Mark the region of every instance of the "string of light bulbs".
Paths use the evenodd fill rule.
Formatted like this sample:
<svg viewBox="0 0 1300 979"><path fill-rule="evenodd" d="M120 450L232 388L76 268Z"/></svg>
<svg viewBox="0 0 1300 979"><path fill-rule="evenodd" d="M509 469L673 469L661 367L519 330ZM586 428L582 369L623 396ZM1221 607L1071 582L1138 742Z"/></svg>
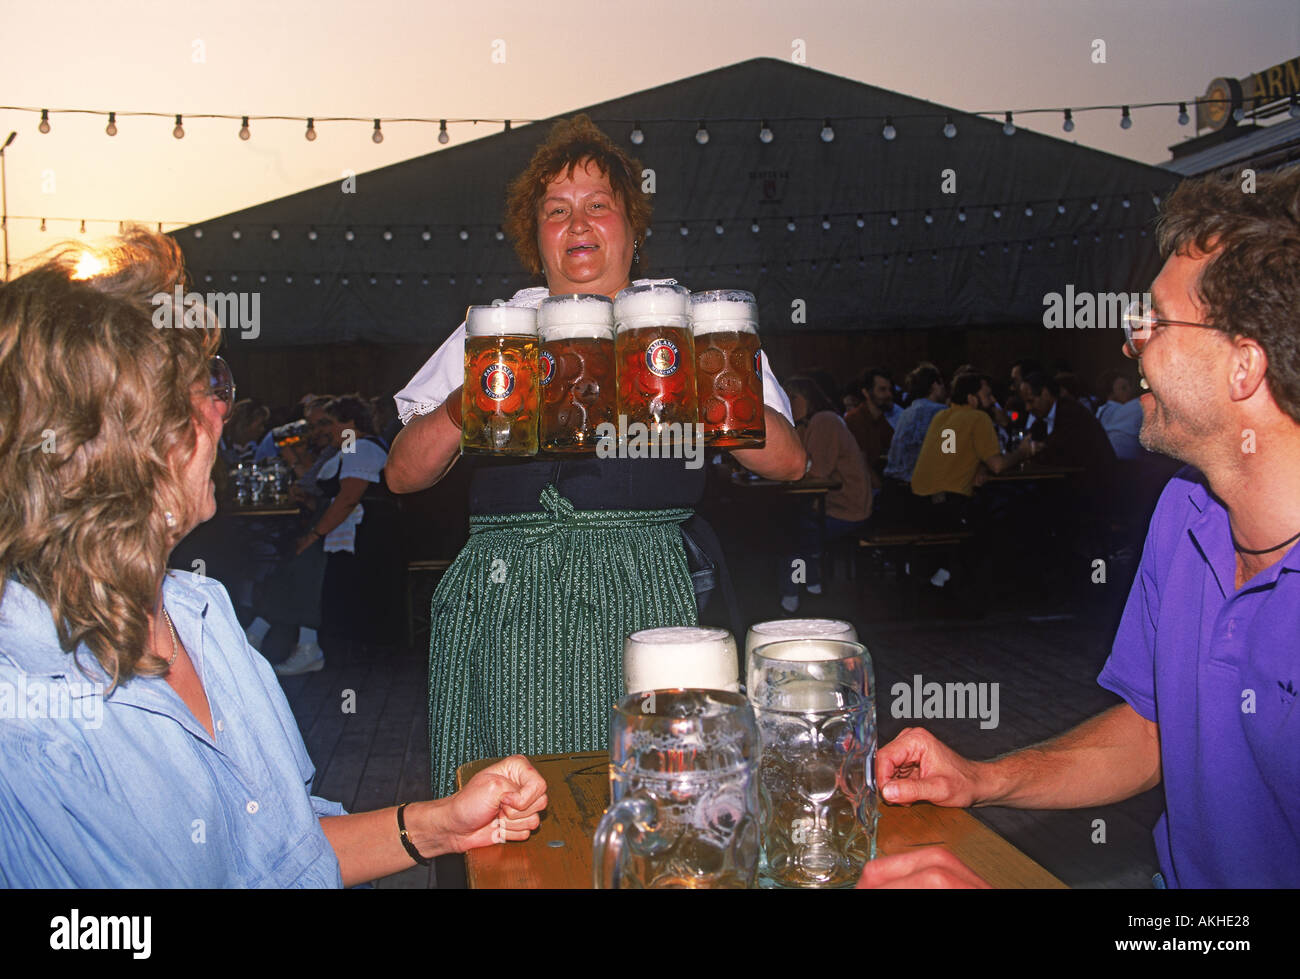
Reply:
<svg viewBox="0 0 1300 979"><path fill-rule="evenodd" d="M661 218L654 222L664 234L674 227L681 238L698 232L720 237L728 233L728 225L742 233L759 234L767 227L785 228L786 233L794 233L809 223L827 233L843 222L851 222L859 232L883 220L894 231L916 219L929 228L948 215L960 225L983 213L996 222L1015 212L1031 219L1040 212L1063 217L1078 207L1095 214L1116 201L1125 211L1135 206L1133 202L1149 199L1153 207L1160 206L1161 195L1145 190L1061 197L987 202L963 202L941 207L884 208L842 211L771 214L749 219ZM270 241L282 241L288 233L298 234L313 242L339 237L353 245L363 236L375 235L388 244L414 235L425 245L446 235L464 242L485 235L501 243L507 238L501 224L417 222L404 223L284 224L269 222L242 222L226 231L235 242L260 232ZM177 230L188 228L192 238L199 239L216 232L201 223L178 221L125 222L121 219L9 215L11 221L40 221L40 231L47 231L47 221L79 224L79 233L86 233L86 224L116 225L120 233L126 223L156 224L161 233L167 224ZM654 224L647 231L647 236L654 236Z"/></svg>
<svg viewBox="0 0 1300 979"><path fill-rule="evenodd" d="M178 140L185 137L185 119L239 121L238 139L251 140L253 122L291 122L305 124L303 135L308 142L318 139L317 123L370 123L372 142L383 143L383 124L438 125L437 141L444 145L450 142L449 125L478 124L501 125L506 132L515 124L530 124L541 120L527 119L329 116L307 116L102 110L73 108L54 109L25 106L0 106L0 110L39 114L38 132L48 135L52 130L51 115L94 115L106 117L105 133L111 137L118 134L118 118L172 119L172 136ZM615 118L594 120L601 126L632 126L626 136L635 146L645 143L645 125L697 125L693 135L697 144L706 145L712 136L707 126L740 123L756 125L755 136L763 143L772 143L783 125L821 123L817 136L824 142L834 142L837 126L861 124L877 127L883 140L892 141L900 135L899 123L929 121L941 125L939 130L946 138L957 138L958 129L953 111L816 117L805 116L626 119ZM1075 114L1099 112L1120 112L1119 127L1132 129L1134 109L1177 108L1178 125L1190 124L1189 103L1230 104L1230 99L1198 99L1081 106L1039 107L1008 110L981 110L956 114L993 120L1002 118L1004 135L1012 136L1017 130L1015 116L1054 114L1062 116L1062 130L1068 133L1075 129ZM1291 94L1288 107L1291 118L1300 118L1300 93ZM1255 113L1237 105L1232 115L1237 123Z"/></svg>

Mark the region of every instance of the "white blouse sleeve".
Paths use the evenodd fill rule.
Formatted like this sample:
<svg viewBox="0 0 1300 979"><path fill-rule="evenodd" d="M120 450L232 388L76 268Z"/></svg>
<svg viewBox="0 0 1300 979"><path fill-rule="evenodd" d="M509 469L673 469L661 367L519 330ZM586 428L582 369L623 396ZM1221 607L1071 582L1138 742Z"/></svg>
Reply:
<svg viewBox="0 0 1300 979"><path fill-rule="evenodd" d="M762 384L765 405L772 407L779 412L793 425L792 411L788 397L772 372L766 353L760 350L762 366Z"/></svg>
<svg viewBox="0 0 1300 979"><path fill-rule="evenodd" d="M455 389L463 383L464 371L464 347L466 332L463 322L426 362L405 387L394 396L399 416L404 425L409 423L414 416L428 414L437 409Z"/></svg>

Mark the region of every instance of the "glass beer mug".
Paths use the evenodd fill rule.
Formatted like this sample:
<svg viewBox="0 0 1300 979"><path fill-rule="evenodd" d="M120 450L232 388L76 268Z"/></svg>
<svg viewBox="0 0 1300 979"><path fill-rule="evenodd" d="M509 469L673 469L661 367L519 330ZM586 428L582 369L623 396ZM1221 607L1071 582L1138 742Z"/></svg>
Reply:
<svg viewBox="0 0 1300 979"><path fill-rule="evenodd" d="M667 689L629 695L613 707L611 718L611 804L599 823L594 840L594 884L598 888L746 888L754 885L759 859L758 804L756 766L759 744L753 711L742 695L725 691Z"/></svg>
<svg viewBox="0 0 1300 979"><path fill-rule="evenodd" d="M698 408L707 446L723 448L760 447L766 443L761 361L758 333L757 303L752 293L739 290L714 290L692 293L691 300Z"/></svg>
<svg viewBox="0 0 1300 979"><path fill-rule="evenodd" d="M784 640L756 647L748 657L748 696L754 708L762 742L759 770L763 861L761 881L765 887L851 887L858 881L866 861L875 857L877 806L874 766L876 744L875 685L870 658L863 644L844 640Z"/></svg>
<svg viewBox="0 0 1300 979"><path fill-rule="evenodd" d="M632 633L625 641L623 666L626 689L628 694L664 688L701 688L739 692L739 670L736 643L730 632L722 628L673 626L642 630Z"/></svg>
<svg viewBox="0 0 1300 979"><path fill-rule="evenodd" d="M598 426L604 423L617 424L615 388L613 302L607 296L579 294L548 297L541 302L537 319L540 342L539 374L541 394L539 448L546 452L590 452L595 450Z"/></svg>
<svg viewBox="0 0 1300 979"><path fill-rule="evenodd" d="M538 443L538 343L535 309L497 305L468 307L466 318L465 374L462 398L461 451L510 455L536 455Z"/></svg>
<svg viewBox="0 0 1300 979"><path fill-rule="evenodd" d="M646 284L627 288L618 293L615 301L618 413L627 417L628 428L638 424L650 427L681 423L684 438L694 433L683 428L698 422L695 374L695 360L690 321L690 293L684 287L666 284Z"/></svg>

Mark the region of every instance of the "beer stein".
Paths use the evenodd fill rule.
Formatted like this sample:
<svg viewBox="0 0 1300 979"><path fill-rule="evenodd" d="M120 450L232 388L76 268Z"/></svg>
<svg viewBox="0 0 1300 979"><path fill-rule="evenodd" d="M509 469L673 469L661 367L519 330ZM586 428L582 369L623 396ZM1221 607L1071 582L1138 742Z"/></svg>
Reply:
<svg viewBox="0 0 1300 979"><path fill-rule="evenodd" d="M614 356L613 302L607 296L579 294L548 297L541 302L537 319L540 344L539 370L541 394L539 445L541 452L594 452L597 439L597 427L604 423L617 425Z"/></svg>
<svg viewBox="0 0 1300 979"><path fill-rule="evenodd" d="M804 618L792 618L767 621L754 624L748 630L745 647L746 662L755 648L762 645L783 640L804 639L840 639L856 642L858 638L854 625L844 620Z"/></svg>
<svg viewBox="0 0 1300 979"><path fill-rule="evenodd" d="M691 294L691 301L698 409L704 432L706 446L722 448L759 447L765 444L765 426L761 358L758 334L757 303L752 293L739 290L715 290Z"/></svg>
<svg viewBox="0 0 1300 979"><path fill-rule="evenodd" d="M874 762L876 744L875 687L870 658L864 645L846 640L815 639L781 641L758 646L748 655L748 697L754 708L762 742L759 772L763 861L760 880L765 887L851 887L858 881L867 860L875 856L877 809Z"/></svg>
<svg viewBox="0 0 1300 979"><path fill-rule="evenodd" d="M742 695L725 691L667 689L629 695L613 707L611 718L611 804L599 823L594 840L594 883L597 888L744 888L754 886L759 856L758 807L756 765L759 743L752 709Z"/></svg>
<svg viewBox="0 0 1300 979"><path fill-rule="evenodd" d="M694 688L723 690L739 692L739 670L735 640L726 629L702 627L661 627L632 633L625 641L624 660L624 674L626 690L629 694L663 688Z"/></svg>
<svg viewBox="0 0 1300 979"><path fill-rule="evenodd" d="M695 376L695 361L690 322L690 292L679 285L648 284L622 289L615 300L618 413L626 416L629 432L636 425L661 431L661 425L682 425L676 430L684 438L693 438L694 429L684 430L698 422Z"/></svg>
<svg viewBox="0 0 1300 979"><path fill-rule="evenodd" d="M537 451L538 395L538 344L535 309L498 305L469 307L466 317L465 374L462 396L462 451L511 455L535 455Z"/></svg>

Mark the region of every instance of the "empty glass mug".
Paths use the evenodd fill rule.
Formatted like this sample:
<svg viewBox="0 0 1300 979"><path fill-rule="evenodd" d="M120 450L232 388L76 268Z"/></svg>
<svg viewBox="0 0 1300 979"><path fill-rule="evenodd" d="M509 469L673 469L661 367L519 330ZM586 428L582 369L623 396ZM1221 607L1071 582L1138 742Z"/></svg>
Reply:
<svg viewBox="0 0 1300 979"><path fill-rule="evenodd" d="M600 821L594 840L594 881L596 888L748 888L755 883L759 857L757 766L759 740L752 709L742 695L725 691L668 689L629 695L613 707L611 719L611 804Z"/></svg>
<svg viewBox="0 0 1300 979"><path fill-rule="evenodd" d="M864 645L844 639L783 640L754 648L748 658L748 696L754 708L762 742L759 770L763 862L760 881L766 886L799 887L843 887L855 885L867 860L875 856L877 804L873 764L876 746L875 685L871 661Z"/></svg>

